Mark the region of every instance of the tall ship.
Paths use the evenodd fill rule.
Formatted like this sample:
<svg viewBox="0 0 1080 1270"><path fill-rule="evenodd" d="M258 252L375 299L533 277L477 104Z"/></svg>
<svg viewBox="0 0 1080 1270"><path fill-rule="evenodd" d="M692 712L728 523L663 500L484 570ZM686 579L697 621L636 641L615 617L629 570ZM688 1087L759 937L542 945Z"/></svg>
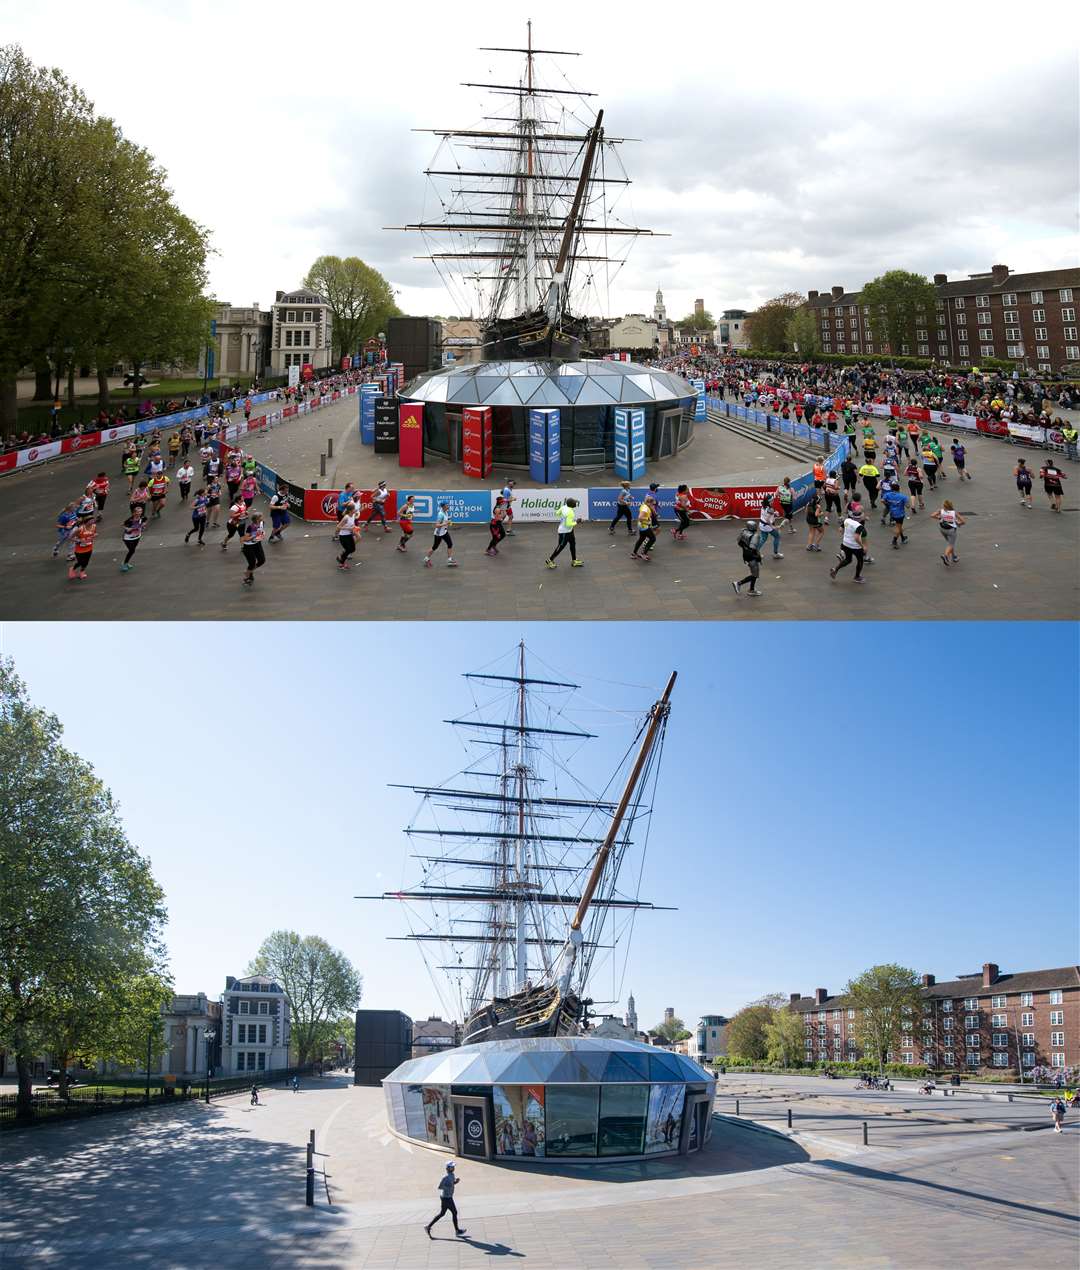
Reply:
<svg viewBox="0 0 1080 1270"><path fill-rule="evenodd" d="M563 60L580 54L534 46L530 21L524 47L485 47L479 51L519 59L520 73L495 82L465 82L464 87L487 90L488 110L473 127L419 129L441 139L425 173L429 183L425 212L418 222L392 228L421 233L428 253L416 258L433 262L459 311L480 317L483 360L577 359L588 346L587 305L597 312L611 312L610 287L633 240L656 232L630 223L627 191L631 182L620 160L620 148L631 139L606 135L603 112L589 104L596 94L573 88L562 69Z"/></svg>
<svg viewBox="0 0 1080 1270"><path fill-rule="evenodd" d="M394 937L418 943L432 972L448 984L455 1013L463 1019L463 1042L575 1035L587 1030L594 1000L587 993L598 955L626 951L637 912L659 908L637 895L676 676L673 671L661 696L649 708L618 766L599 795L592 795L576 776L579 750L597 736L569 724L572 696L580 685L529 674L523 643L519 645L512 674L470 673L463 677L492 698L463 717L445 720L478 755L444 785L392 785L414 792L421 804L406 830L421 877L406 889L357 898L397 902L409 916L409 934Z"/></svg>

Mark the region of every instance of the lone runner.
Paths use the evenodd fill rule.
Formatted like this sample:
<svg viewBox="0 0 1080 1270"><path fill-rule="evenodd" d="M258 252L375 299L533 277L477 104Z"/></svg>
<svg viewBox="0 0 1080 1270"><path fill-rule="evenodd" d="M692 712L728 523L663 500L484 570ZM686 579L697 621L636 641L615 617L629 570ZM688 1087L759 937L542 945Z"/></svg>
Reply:
<svg viewBox="0 0 1080 1270"><path fill-rule="evenodd" d="M448 1211L451 1215L456 1235L461 1236L468 1232L459 1226L457 1209L454 1199L454 1189L459 1181L455 1174L455 1166L452 1161L447 1163L445 1173L438 1184L438 1189L440 1196L440 1211L425 1227L426 1234L432 1239L431 1229Z"/></svg>

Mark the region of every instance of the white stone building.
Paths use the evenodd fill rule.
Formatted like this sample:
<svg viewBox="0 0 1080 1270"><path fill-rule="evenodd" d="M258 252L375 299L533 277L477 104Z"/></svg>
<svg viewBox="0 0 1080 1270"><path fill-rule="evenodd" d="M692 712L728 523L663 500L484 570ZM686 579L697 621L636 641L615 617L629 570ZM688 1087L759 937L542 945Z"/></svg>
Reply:
<svg viewBox="0 0 1080 1270"><path fill-rule="evenodd" d="M289 1062L290 1022L288 1005L283 988L266 976L250 976L243 978L228 976L222 1002L221 1075L233 1075L250 1072L255 1074L288 1068Z"/></svg>
<svg viewBox="0 0 1080 1270"><path fill-rule="evenodd" d="M315 291L299 290L287 293L279 291L272 309L272 328L270 357L271 373L279 376L286 375L291 365L302 366L310 364L315 370L327 368L331 365L332 351L332 315L328 301Z"/></svg>

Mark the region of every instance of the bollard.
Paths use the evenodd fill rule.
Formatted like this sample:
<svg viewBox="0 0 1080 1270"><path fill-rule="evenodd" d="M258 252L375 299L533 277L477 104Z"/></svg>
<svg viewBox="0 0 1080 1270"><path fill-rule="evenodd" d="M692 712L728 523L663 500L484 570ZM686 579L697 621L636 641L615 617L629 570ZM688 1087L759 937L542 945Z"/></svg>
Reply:
<svg viewBox="0 0 1080 1270"><path fill-rule="evenodd" d="M790 1130L792 1127L792 1111L790 1107L787 1110L787 1125Z"/></svg>
<svg viewBox="0 0 1080 1270"><path fill-rule="evenodd" d="M327 437L327 457L332 459L333 455L333 442L332 437Z"/></svg>
<svg viewBox="0 0 1080 1270"><path fill-rule="evenodd" d="M326 454L320 454L320 476L325 478L326 472Z"/></svg>
<svg viewBox="0 0 1080 1270"><path fill-rule="evenodd" d="M310 1207L314 1205L314 1197L315 1171L313 1167L308 1167L306 1177L306 1206Z"/></svg>
<svg viewBox="0 0 1080 1270"><path fill-rule="evenodd" d="M865 1120L863 1123L863 1146L868 1145L868 1124Z"/></svg>
<svg viewBox="0 0 1080 1270"><path fill-rule="evenodd" d="M740 1116L740 1102L739 1098L735 1098L735 1112L736 1116Z"/></svg>

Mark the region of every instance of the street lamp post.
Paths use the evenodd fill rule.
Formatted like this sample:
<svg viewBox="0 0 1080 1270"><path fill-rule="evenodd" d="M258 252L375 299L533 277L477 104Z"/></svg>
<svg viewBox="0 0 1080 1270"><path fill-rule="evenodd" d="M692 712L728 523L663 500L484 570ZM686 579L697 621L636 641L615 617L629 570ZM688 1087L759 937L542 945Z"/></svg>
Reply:
<svg viewBox="0 0 1080 1270"><path fill-rule="evenodd" d="M216 1038L216 1031L212 1029L204 1029L204 1039L206 1046L206 1070L205 1101L209 1106L210 1098L210 1077L211 1067L212 1045Z"/></svg>

